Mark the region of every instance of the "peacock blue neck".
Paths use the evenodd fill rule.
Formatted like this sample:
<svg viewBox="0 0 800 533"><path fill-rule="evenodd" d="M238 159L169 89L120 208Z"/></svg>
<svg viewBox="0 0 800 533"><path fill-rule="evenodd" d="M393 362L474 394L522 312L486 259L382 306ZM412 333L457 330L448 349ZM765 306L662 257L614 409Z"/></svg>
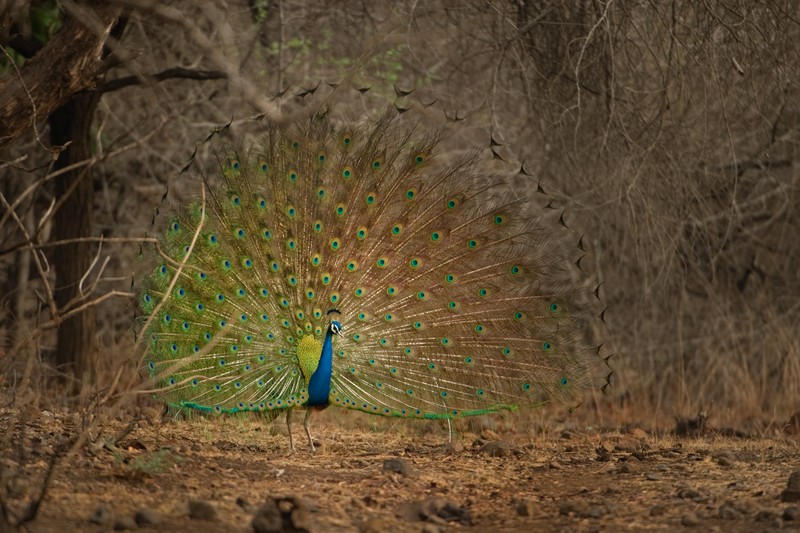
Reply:
<svg viewBox="0 0 800 533"><path fill-rule="evenodd" d="M308 406L324 406L328 405L330 390L330 383L332 372L332 342L333 332L329 327L324 340L318 366L310 378L308 387L309 395Z"/></svg>

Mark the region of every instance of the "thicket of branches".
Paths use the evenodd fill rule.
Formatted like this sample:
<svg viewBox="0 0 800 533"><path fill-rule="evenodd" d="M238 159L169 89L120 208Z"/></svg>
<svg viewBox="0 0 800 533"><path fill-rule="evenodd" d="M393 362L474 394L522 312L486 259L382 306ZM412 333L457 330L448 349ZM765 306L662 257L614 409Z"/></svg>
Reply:
<svg viewBox="0 0 800 533"><path fill-rule="evenodd" d="M584 236L608 311L603 348L615 352L616 377L608 400L620 409L635 405L633 418L669 417L706 408L720 416L785 420L800 398L800 239L800 184L796 162L800 108L800 14L794 1L710 1L704 2L560 1L339 3L294 0L160 3L120 0L102 4L121 13L125 27L105 44L109 54L102 81L85 88L97 94L89 132L91 157L78 164L91 170L93 227L85 242L86 268L70 301L57 303L52 295L64 281L55 270L58 231L53 222L70 192L59 189L46 116L0 145L0 281L0 362L5 385L28 399L52 380L75 374L77 389L102 392L136 380L138 360L133 349L131 279L137 268L139 244L167 187L188 187L179 173L194 144L216 125L262 112L278 117L308 89L329 81L371 87L391 104L399 90L413 90L465 120L463 143L485 149L491 137L510 146L534 178L518 185L535 190L538 184L567 208L566 222ZM62 318L94 309L97 326L86 373L61 364L78 356L56 352L56 332ZM0 80L24 76L24 24L35 8L7 18L17 25L0 26ZM54 19L67 26L68 16L86 7L65 1L55 5Z"/></svg>

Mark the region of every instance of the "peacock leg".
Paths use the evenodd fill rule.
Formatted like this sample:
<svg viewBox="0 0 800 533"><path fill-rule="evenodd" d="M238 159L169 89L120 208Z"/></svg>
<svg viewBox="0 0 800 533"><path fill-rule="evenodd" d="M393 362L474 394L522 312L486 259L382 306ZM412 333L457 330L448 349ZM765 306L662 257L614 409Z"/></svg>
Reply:
<svg viewBox="0 0 800 533"><path fill-rule="evenodd" d="M293 409L287 409L286 418L290 447L291 451L294 452L296 451L294 446L292 434L291 420L292 416Z"/></svg>
<svg viewBox="0 0 800 533"><path fill-rule="evenodd" d="M309 427L309 421L311 414L313 410L311 407L307 407L306 414L304 420L304 425L305 431L307 435L310 447L312 452L316 451L312 438Z"/></svg>

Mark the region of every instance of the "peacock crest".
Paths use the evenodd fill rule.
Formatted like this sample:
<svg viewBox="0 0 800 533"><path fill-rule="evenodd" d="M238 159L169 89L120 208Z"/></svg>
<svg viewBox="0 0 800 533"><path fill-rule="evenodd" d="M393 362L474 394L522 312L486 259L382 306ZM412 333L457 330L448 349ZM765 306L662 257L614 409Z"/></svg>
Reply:
<svg viewBox="0 0 800 533"><path fill-rule="evenodd" d="M571 246L557 227L529 214L526 196L512 188L507 165L475 152L441 150L446 131L430 129L394 108L376 119L342 120L320 111L288 127L261 119L256 140L228 143L213 141L213 162L200 170L203 197L168 214L153 268L142 280L140 306L147 321L143 331L149 345L145 364L173 404L218 413L332 405L384 416L440 419L483 414L553 401L576 402L580 392L596 380L599 356L587 337L580 286L571 279Z"/></svg>

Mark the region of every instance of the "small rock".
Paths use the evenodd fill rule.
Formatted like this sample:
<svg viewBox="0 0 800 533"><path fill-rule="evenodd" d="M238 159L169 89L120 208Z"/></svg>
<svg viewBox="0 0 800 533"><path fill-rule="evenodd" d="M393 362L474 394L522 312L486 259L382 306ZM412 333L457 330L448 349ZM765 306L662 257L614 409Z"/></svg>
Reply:
<svg viewBox="0 0 800 533"><path fill-rule="evenodd" d="M560 437L561 439L568 440L572 439L574 437L574 433L568 430L565 430L561 432Z"/></svg>
<svg viewBox="0 0 800 533"><path fill-rule="evenodd" d="M790 475L786 489L782 492L781 497L782 501L787 502L800 502L800 470L797 470Z"/></svg>
<svg viewBox="0 0 800 533"><path fill-rule="evenodd" d="M663 480L663 476L660 474L652 472L650 472L645 475L646 479L650 481L659 481Z"/></svg>
<svg viewBox="0 0 800 533"><path fill-rule="evenodd" d="M585 501L581 500L571 500L563 502L559 505L559 514L564 515L568 515L572 514L577 515L582 515L588 511L588 505Z"/></svg>
<svg viewBox="0 0 800 533"><path fill-rule="evenodd" d="M518 503L516 509L518 515L525 517L531 517L536 516L540 514L540 510L537 504L531 500L523 500Z"/></svg>
<svg viewBox="0 0 800 533"><path fill-rule="evenodd" d="M414 474L413 470L409 464L404 459L398 458L391 458L385 460L383 464L382 471L385 473L397 473L409 477Z"/></svg>
<svg viewBox="0 0 800 533"><path fill-rule="evenodd" d="M101 525L105 526L109 525L112 519L112 516L104 506L99 506L93 513L88 520L92 523Z"/></svg>
<svg viewBox="0 0 800 533"><path fill-rule="evenodd" d="M430 523L426 523L423 527L421 531L421 533L442 533L442 528L438 525ZM386 530L381 530L384 531L388 531Z"/></svg>
<svg viewBox="0 0 800 533"><path fill-rule="evenodd" d="M193 500L189 502L189 514L190 518L200 520L206 520L208 521L215 520L217 515L216 510L212 505L205 501L199 500Z"/></svg>
<svg viewBox="0 0 800 533"><path fill-rule="evenodd" d="M681 520L681 524L686 527L694 527L699 525L700 523L699 517L693 512L690 512L682 516Z"/></svg>
<svg viewBox="0 0 800 533"><path fill-rule="evenodd" d="M129 516L122 516L117 519L113 525L113 529L117 531L137 529L137 525L133 518Z"/></svg>
<svg viewBox="0 0 800 533"><path fill-rule="evenodd" d="M555 470L563 470L564 466L556 460L552 460L548 465L550 469Z"/></svg>
<svg viewBox="0 0 800 533"><path fill-rule="evenodd" d="M270 499L258 509L251 523L254 533L281 533L283 530L283 519L282 514L277 504L274 500Z"/></svg>
<svg viewBox="0 0 800 533"><path fill-rule="evenodd" d="M236 505L243 509L248 509L250 506L249 502L244 497L240 496L238 496L236 500Z"/></svg>
<svg viewBox="0 0 800 533"><path fill-rule="evenodd" d="M787 507L784 511L781 518L785 521L796 521L800 520L800 508L796 507Z"/></svg>
<svg viewBox="0 0 800 533"><path fill-rule="evenodd" d="M151 526L158 525L161 521L160 516L151 509L147 508L144 508L137 511L134 517L135 522L139 527L147 526Z"/></svg>
<svg viewBox="0 0 800 533"><path fill-rule="evenodd" d="M486 454L492 457L509 457L512 453L512 447L508 442L504 441L494 441L484 444L481 449L481 452Z"/></svg>

